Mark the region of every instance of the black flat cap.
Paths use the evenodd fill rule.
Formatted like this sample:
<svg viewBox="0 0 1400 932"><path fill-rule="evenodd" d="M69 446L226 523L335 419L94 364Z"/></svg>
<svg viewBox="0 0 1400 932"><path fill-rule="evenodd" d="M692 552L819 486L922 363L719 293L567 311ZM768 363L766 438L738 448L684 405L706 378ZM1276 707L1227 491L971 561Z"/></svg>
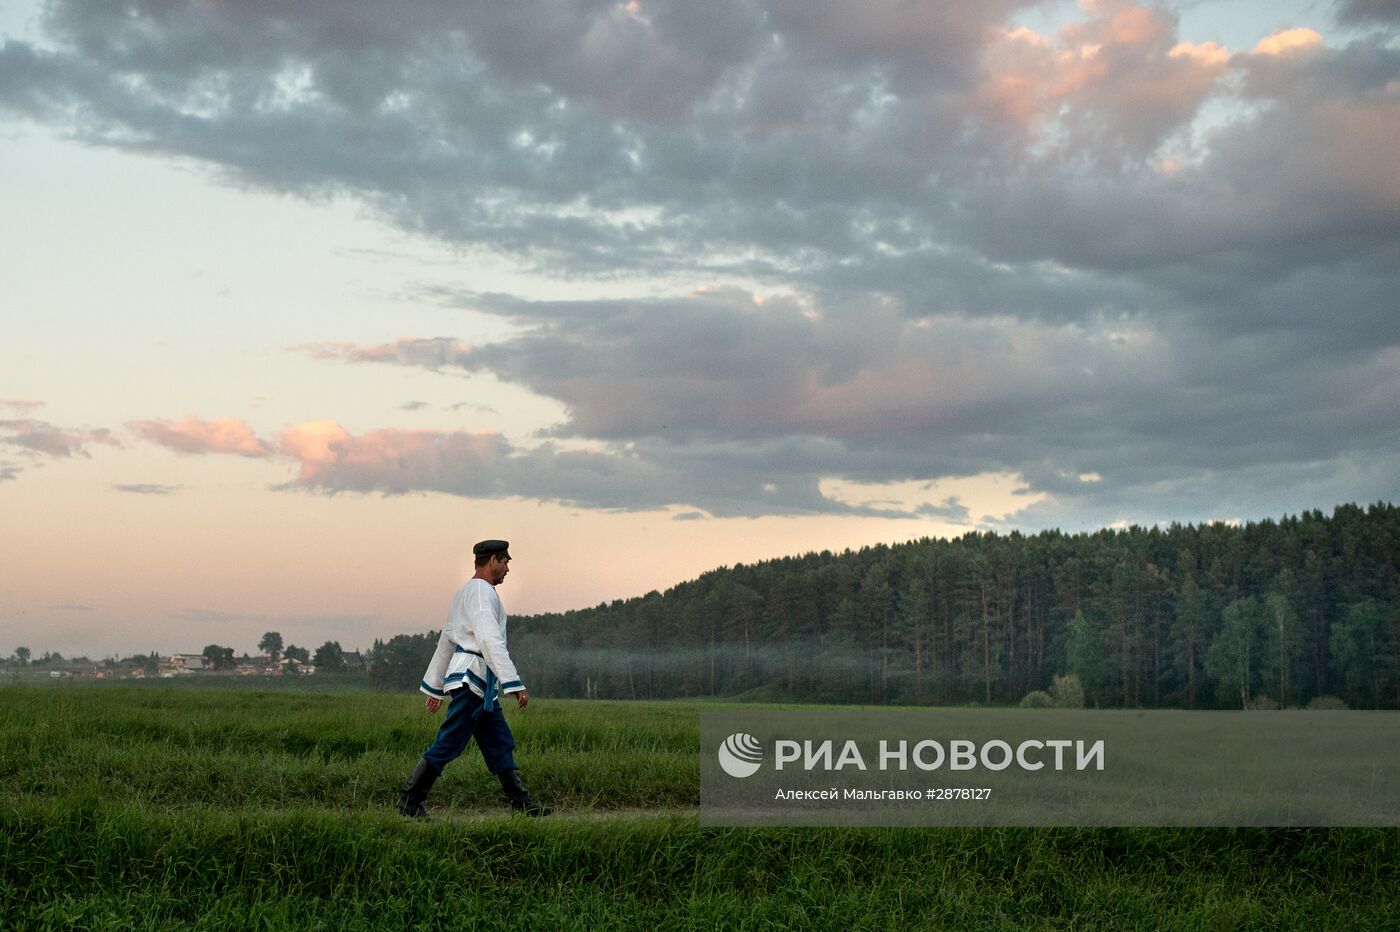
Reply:
<svg viewBox="0 0 1400 932"><path fill-rule="evenodd" d="M474 545L473 550L474 555L491 555L500 554L509 558L508 547L508 542L503 540L483 540Z"/></svg>

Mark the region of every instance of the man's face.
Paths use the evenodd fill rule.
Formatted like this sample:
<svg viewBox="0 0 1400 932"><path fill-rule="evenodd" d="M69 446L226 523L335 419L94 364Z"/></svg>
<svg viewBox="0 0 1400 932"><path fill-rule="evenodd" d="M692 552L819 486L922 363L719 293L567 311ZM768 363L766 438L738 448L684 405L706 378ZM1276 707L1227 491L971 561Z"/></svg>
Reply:
<svg viewBox="0 0 1400 932"><path fill-rule="evenodd" d="M500 585L504 580L509 571L508 565L510 557L493 556L488 565L488 571L492 585Z"/></svg>

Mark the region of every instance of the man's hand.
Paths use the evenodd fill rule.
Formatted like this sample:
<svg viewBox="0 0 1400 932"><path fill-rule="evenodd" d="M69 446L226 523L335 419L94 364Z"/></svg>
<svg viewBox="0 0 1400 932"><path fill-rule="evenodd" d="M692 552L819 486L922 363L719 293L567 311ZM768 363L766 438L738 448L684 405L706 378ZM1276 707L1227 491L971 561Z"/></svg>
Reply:
<svg viewBox="0 0 1400 932"><path fill-rule="evenodd" d="M426 698L425 707L431 713L437 713L443 704L442 698L431 696Z"/></svg>
<svg viewBox="0 0 1400 932"><path fill-rule="evenodd" d="M523 709L528 703L529 699L527 690L521 690L513 694L516 699L518 708Z"/></svg>

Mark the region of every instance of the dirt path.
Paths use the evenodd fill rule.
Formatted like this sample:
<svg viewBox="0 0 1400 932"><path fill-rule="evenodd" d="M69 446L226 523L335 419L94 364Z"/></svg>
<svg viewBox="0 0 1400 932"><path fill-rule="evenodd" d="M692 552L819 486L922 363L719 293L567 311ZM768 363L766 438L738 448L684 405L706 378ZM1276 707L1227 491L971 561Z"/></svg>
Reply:
<svg viewBox="0 0 1400 932"><path fill-rule="evenodd" d="M557 809L548 817L548 821L568 821L591 822L625 821L631 819L668 818L686 818L693 819L698 817L698 808L674 809L636 809ZM431 808L431 820L439 822L481 822L509 820L517 817L515 813L505 809L476 810Z"/></svg>

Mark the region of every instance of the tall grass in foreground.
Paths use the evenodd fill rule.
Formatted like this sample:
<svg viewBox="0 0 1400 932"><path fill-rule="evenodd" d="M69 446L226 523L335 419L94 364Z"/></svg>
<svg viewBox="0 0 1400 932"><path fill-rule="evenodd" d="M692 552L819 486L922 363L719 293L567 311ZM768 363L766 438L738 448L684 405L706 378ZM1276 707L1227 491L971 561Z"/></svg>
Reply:
<svg viewBox="0 0 1400 932"><path fill-rule="evenodd" d="M404 821L387 807L394 789L430 737L434 722L412 697L282 695L105 688L90 690L0 690L0 928L590 928L1007 928L1390 929L1400 927L1400 832L1392 830L879 830L702 830L693 815L667 810L696 804L697 705L540 703L513 718L522 766L539 793L569 810L541 821L469 812L498 812L494 786L473 750L450 770L435 798L469 814L421 824Z"/></svg>
<svg viewBox="0 0 1400 932"><path fill-rule="evenodd" d="M206 691L116 686L66 690L0 689L0 793L48 796L90 796L159 806L367 808L387 805L431 739L444 714L429 715L415 696L374 693L324 695ZM508 711L518 745L516 756L534 792L566 808L693 808L698 802L698 729L694 706L538 701L522 712ZM478 751L470 746L434 789L433 801L449 808L496 808L500 797L499 783L485 771Z"/></svg>

